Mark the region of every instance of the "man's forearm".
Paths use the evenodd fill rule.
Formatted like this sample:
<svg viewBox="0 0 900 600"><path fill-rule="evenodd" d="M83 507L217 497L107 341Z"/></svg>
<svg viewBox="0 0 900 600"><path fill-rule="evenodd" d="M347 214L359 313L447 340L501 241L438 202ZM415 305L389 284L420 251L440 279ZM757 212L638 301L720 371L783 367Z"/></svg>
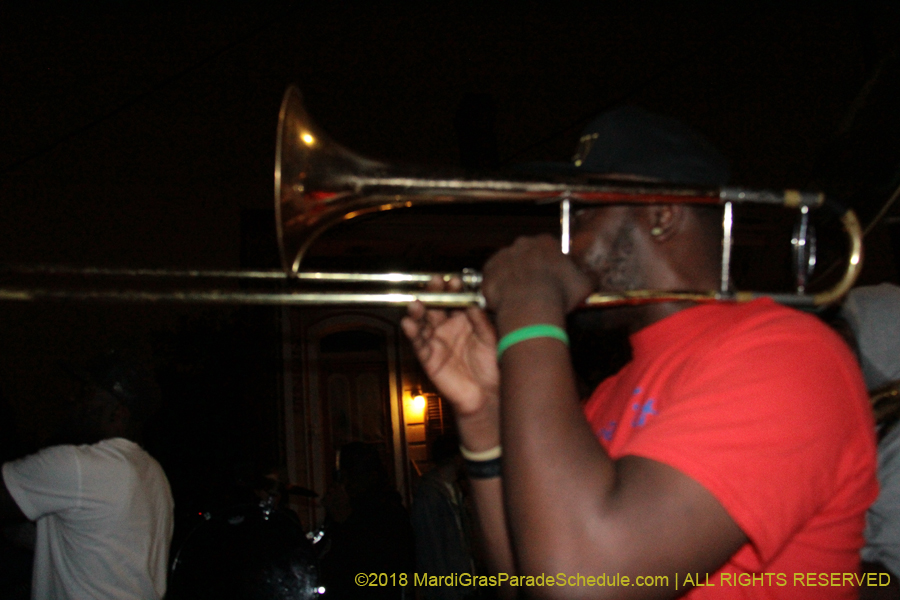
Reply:
<svg viewBox="0 0 900 600"><path fill-rule="evenodd" d="M515 561L511 545L503 502L503 483L500 477L485 479L470 479L471 487L489 570L493 573L504 573L511 576L516 573ZM502 598L515 598L514 589L507 587L502 587L500 593Z"/></svg>
<svg viewBox="0 0 900 600"><path fill-rule="evenodd" d="M500 476L485 478L470 477L471 490L476 509L483 547L490 572L513 575L516 571L515 562L506 517L503 494L503 480ZM498 401L494 399L482 413L457 419L462 445L471 452L482 452L499 446L501 438L500 434ZM501 596L505 598L513 598L516 594L511 593Z"/></svg>
<svg viewBox="0 0 900 600"><path fill-rule="evenodd" d="M487 556L489 562L488 566L492 572L499 572L511 574L516 570L506 522L505 511L503 504L502 489L503 485L500 477L486 479L474 479L470 480L478 518Z"/></svg>

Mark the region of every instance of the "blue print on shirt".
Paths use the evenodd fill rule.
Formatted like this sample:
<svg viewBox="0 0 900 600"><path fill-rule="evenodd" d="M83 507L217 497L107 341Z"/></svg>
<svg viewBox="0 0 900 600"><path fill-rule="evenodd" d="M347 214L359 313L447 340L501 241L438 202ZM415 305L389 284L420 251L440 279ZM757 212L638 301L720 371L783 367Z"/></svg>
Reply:
<svg viewBox="0 0 900 600"><path fill-rule="evenodd" d="M617 424L617 421L610 421L606 426L598 431L597 434L598 435L608 442L611 441L615 432Z"/></svg>
<svg viewBox="0 0 900 600"><path fill-rule="evenodd" d="M643 401L638 400L633 403L632 408L637 414L631 424L634 427L640 427L646 424L649 417L658 413L654 405L655 399L651 398ZM606 441L611 442L616 431L618 421L609 421L606 425L596 431L596 435ZM632 392L633 397L643 393L642 387L635 387Z"/></svg>
<svg viewBox="0 0 900 600"><path fill-rule="evenodd" d="M640 427L646 424L647 420L647 417L658 414L653 405L654 405L655 399L651 398L642 403L638 402L634 403L633 408L634 410L639 412L632 424L633 427Z"/></svg>

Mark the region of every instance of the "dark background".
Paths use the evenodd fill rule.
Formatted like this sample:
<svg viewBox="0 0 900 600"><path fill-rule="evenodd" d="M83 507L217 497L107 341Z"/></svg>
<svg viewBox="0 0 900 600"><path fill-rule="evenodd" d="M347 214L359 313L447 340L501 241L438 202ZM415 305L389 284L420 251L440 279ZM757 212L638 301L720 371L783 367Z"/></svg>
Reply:
<svg viewBox="0 0 900 600"><path fill-rule="evenodd" d="M873 1L775 5L764 3L536 3L424 2L413 5L337 2L204 3L161 7L138 3L67 6L42 4L0 9L0 262L84 266L194 268L278 267L272 212L272 175L277 114L283 91L294 82L302 89L309 113L336 141L366 156L431 165L507 166L521 161L568 160L582 127L599 111L628 102L681 119L703 132L732 160L735 183L751 187L816 187L839 193L868 223L900 182L900 79L896 49L900 10L897 2ZM17 450L33 449L45 440L58 420L67 384L57 364L82 358L113 343L139 345L156 367L168 399L151 444L178 489L209 490L232 475L236 464L278 462L280 341L278 309L7 302L0 304L0 391L6 404L5 439ZM326 250L365 270L381 250L431 263L449 256L481 256L506 236L502 218L459 214L417 222L397 216L325 239ZM870 234L864 284L896 279L889 214Z"/></svg>

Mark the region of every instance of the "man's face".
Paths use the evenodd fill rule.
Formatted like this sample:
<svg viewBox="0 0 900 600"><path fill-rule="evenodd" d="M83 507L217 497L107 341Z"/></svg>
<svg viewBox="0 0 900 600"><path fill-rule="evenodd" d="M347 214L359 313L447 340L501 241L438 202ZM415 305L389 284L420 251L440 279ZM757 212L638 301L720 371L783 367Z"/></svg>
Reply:
<svg viewBox="0 0 900 600"><path fill-rule="evenodd" d="M597 291L621 291L645 288L637 260L635 242L634 207L617 205L583 209L576 212L572 223L571 256L581 270L591 278Z"/></svg>

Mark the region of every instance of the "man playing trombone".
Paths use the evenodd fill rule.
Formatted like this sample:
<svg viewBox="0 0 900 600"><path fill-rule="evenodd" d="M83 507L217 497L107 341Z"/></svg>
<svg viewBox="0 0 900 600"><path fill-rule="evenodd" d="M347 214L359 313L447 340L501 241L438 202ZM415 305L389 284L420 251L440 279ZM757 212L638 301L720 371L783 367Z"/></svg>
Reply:
<svg viewBox="0 0 900 600"><path fill-rule="evenodd" d="M659 205L592 205L575 213L569 256L549 237L521 238L486 263L482 289L492 318L478 307L449 313L413 304L402 324L424 368L445 399L453 404L482 529L494 570L511 577L513 588L530 596L569 598L855 598L865 511L877 493L874 440L865 386L853 357L841 340L818 320L765 299L743 304L654 303L603 310L603 321L628 328L634 357L619 373L603 382L583 406L579 400L565 329L566 317L591 291L714 289L718 288L721 221L712 209L683 204ZM692 184L723 185L728 173L723 161L705 142L679 124L632 108L606 113L588 127L575 165L593 173Z"/></svg>

